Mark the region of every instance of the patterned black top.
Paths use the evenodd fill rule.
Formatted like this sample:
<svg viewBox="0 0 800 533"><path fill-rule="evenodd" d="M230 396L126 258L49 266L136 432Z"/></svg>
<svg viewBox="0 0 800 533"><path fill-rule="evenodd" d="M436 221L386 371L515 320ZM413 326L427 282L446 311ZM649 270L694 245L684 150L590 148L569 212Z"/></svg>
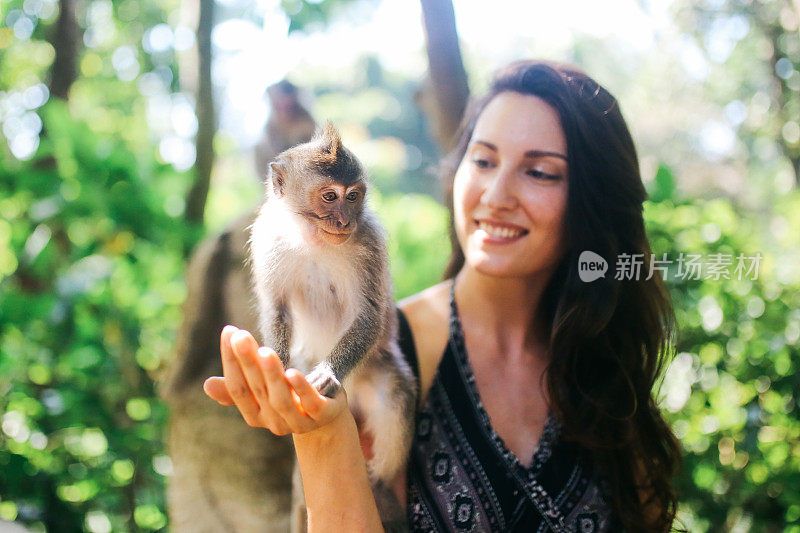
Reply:
<svg viewBox="0 0 800 533"><path fill-rule="evenodd" d="M479 396L469 362L453 293L451 288L450 338L425 402L417 414L415 434L408 467L408 516L411 532L465 531L470 532L576 532L585 533L621 530L612 524L612 517L603 494L599 477L588 459L577 446L560 439L560 425L555 417L549 416L530 467L523 466L492 428ZM417 371L416 354L406 318L400 313L400 344L413 369Z"/></svg>

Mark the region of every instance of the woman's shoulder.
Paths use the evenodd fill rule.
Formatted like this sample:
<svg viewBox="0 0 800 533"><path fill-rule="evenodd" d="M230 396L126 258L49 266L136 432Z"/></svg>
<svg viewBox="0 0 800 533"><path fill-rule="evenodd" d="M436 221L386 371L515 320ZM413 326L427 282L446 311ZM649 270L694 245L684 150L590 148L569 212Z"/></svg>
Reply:
<svg viewBox="0 0 800 533"><path fill-rule="evenodd" d="M450 280L440 283L399 301L398 306L408 321L416 350L419 368L421 396L420 401L424 399L433 381L435 374L449 338L449 323L450 311L449 300Z"/></svg>

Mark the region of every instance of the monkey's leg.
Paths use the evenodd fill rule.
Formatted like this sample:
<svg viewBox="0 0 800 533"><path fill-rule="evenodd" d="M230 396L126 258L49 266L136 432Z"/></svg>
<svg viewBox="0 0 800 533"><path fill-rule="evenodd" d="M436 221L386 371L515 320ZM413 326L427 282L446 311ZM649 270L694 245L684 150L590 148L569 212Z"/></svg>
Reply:
<svg viewBox="0 0 800 533"><path fill-rule="evenodd" d="M398 386L392 386L396 381L396 376L385 375L374 383L375 391L367 395L362 393L363 387L358 390L360 407L364 415L365 429L373 435L373 456L368 465L371 477L390 484L396 474L406 463L413 436L414 399L413 390L403 390ZM362 403L361 401L362 396L369 396L369 401Z"/></svg>
<svg viewBox="0 0 800 533"><path fill-rule="evenodd" d="M277 309L277 319L274 326L275 336L277 346L274 347L285 369L289 367L291 338L292 334L291 317L288 307L285 301L281 301Z"/></svg>
<svg viewBox="0 0 800 533"><path fill-rule="evenodd" d="M405 510L400 504L395 494L387 485L380 481L377 481L372 483L372 492L379 512L379 516L385 533L407 533L409 529Z"/></svg>
<svg viewBox="0 0 800 533"><path fill-rule="evenodd" d="M396 365L399 361L383 349L374 360L370 360L367 368L360 374L353 388L354 401L363 417L364 430L373 436L372 457L368 463L373 493L384 529L388 532L404 532L408 530L405 511L390 488L397 474L406 464L413 435L413 419L415 404L415 384L409 368Z"/></svg>

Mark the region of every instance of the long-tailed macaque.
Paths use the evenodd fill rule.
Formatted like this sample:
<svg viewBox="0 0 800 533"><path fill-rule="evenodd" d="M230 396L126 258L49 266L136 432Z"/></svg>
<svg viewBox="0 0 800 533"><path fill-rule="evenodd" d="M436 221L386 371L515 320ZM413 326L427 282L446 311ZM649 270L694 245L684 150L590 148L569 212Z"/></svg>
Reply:
<svg viewBox="0 0 800 533"><path fill-rule="evenodd" d="M362 165L342 144L338 133L329 122L310 142L285 151L270 164L266 184L265 201L253 225L250 242L255 291L257 295L261 335L265 344L275 350L286 368L291 364L306 374L310 383L326 396L333 397L343 385L362 429L373 436L373 456L367 464L384 526L397 529L398 509L387 509L386 492L395 475L404 464L410 446L415 398L415 384L412 372L399 351L396 339L397 319L392 296L385 237L376 217L365 205L367 186Z"/></svg>
<svg viewBox="0 0 800 533"><path fill-rule="evenodd" d="M315 131L316 123L310 114L301 103L297 87L289 81L284 79L268 87L266 92L269 98L270 108L269 118L264 128L262 136L255 148L255 163L259 179L263 179L269 164L275 156L293 146L309 141Z"/></svg>
<svg viewBox="0 0 800 533"><path fill-rule="evenodd" d="M298 531L305 517L299 471L292 475L295 462L291 436L280 437L249 427L238 412L217 404L203 392L202 385L207 376L222 375L219 346L221 329L227 324L234 324L253 333L261 343L252 303L256 298L251 286L252 275L248 259L250 229L257 213L253 209L234 220L219 233L209 236L194 251L186 272L188 293L172 359L164 372L159 389L170 410L166 439L174 471L168 480L167 497L171 532L176 533L289 533L293 527ZM285 80L267 88L271 111L256 152L258 178L263 180L271 160L287 148L310 140L315 130L314 120L299 100L297 87Z"/></svg>

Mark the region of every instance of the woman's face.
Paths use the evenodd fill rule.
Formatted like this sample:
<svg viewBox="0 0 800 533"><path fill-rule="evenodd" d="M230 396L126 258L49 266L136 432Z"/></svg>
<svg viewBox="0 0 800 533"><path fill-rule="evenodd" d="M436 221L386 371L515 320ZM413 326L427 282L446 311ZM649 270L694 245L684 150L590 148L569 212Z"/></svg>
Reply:
<svg viewBox="0 0 800 533"><path fill-rule="evenodd" d="M538 274L550 277L564 253L563 221L566 208L568 187L567 145L558 115L554 109L538 97L511 92L503 92L491 100L479 117L465 155L458 168L454 180L453 195L456 232L465 257L465 266L473 268L484 274L499 277L527 277Z"/></svg>

